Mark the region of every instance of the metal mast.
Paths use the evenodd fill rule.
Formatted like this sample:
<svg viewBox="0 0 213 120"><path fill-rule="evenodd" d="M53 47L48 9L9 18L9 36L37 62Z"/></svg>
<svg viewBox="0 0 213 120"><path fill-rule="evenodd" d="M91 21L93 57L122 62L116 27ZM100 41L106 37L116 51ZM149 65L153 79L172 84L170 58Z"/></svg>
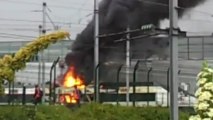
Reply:
<svg viewBox="0 0 213 120"><path fill-rule="evenodd" d="M99 89L99 69L98 67L96 72L95 69L98 64L99 66L99 9L98 2L99 2L98 0L94 0L94 8L95 20L95 24L94 28L95 26L94 35L94 41L95 39L94 44L94 61L95 59L94 64L94 73L96 73L94 77L95 77L95 80L96 92L95 91L96 95L95 93L96 102L100 101L99 100L99 91L98 93Z"/></svg>
<svg viewBox="0 0 213 120"><path fill-rule="evenodd" d="M45 64L44 55L44 51L41 52L41 56L42 60L41 58L42 62L42 88L43 92L42 103L46 102L45 101ZM42 9L43 17L43 22L42 29L43 27L42 31L42 34L45 35L46 33L46 6L47 6L45 2L44 1Z"/></svg>
<svg viewBox="0 0 213 120"><path fill-rule="evenodd" d="M178 13L177 8L178 4L178 0L170 0L169 3L169 9L170 27L170 35L169 33L170 41L170 68L171 66L170 78L171 82L170 83L170 119L173 120L179 120L178 101L178 39L177 34L178 36L178 31L176 30L178 27Z"/></svg>
<svg viewBox="0 0 213 120"><path fill-rule="evenodd" d="M126 38L127 36L126 45L126 90L127 88L126 97L126 101L128 107L129 105L130 98L129 91L129 75L130 61L130 32L129 34L130 29L128 25L127 30L128 34L127 34Z"/></svg>
<svg viewBox="0 0 213 120"><path fill-rule="evenodd" d="M41 55L42 54L38 53L39 58L38 59L38 85L41 86ZM42 32L42 25L39 25L39 36L41 36Z"/></svg>

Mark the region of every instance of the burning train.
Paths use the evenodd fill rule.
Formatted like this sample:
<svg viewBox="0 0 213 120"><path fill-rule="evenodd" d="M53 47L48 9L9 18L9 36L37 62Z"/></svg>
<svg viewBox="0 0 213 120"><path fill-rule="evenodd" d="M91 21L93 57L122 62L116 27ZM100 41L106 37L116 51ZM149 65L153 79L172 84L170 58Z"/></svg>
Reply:
<svg viewBox="0 0 213 120"><path fill-rule="evenodd" d="M76 100L80 98L77 97L80 97L81 91L83 91L85 87L85 86L84 82L83 77L80 76L76 74L74 67L72 67L72 66L68 68L66 73L64 74L63 79L61 79L59 83L60 83L60 87L57 89L58 101L59 103L64 104L75 104L79 101ZM80 92L78 95L76 92L76 90L79 90Z"/></svg>

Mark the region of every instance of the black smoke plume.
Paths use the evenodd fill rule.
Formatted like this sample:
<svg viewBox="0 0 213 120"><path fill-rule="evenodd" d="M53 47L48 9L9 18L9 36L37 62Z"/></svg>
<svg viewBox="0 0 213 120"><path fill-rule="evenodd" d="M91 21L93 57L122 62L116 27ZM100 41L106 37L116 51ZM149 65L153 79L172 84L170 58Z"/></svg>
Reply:
<svg viewBox="0 0 213 120"><path fill-rule="evenodd" d="M132 29L137 29L146 24L154 24L155 26L159 26L159 21L168 18L169 13L169 9L168 5L170 0L102 0L99 5L100 13L99 21L100 19L100 34L114 33L127 30L126 29L128 25ZM94 41L94 18L81 33L77 36L76 41L72 44L70 53L68 53L65 59L68 66L74 66L79 74L83 75L88 83L93 79L93 74L94 62L93 64L94 56L94 47L93 49ZM167 40L158 38L159 39L146 39L131 41L131 59L138 59L151 57L152 55L160 53L164 58L167 54L165 52L169 44ZM100 39L100 63L103 63L111 61L117 61L121 63L125 61L125 42L116 43L113 41L120 39L124 37L123 35L116 35L118 36L109 37ZM189 8L193 8L197 5L202 3L206 0L179 0L179 17L181 17L185 11L187 11ZM131 38L135 36L140 35L140 32L131 34ZM105 77L107 75L104 71Z"/></svg>

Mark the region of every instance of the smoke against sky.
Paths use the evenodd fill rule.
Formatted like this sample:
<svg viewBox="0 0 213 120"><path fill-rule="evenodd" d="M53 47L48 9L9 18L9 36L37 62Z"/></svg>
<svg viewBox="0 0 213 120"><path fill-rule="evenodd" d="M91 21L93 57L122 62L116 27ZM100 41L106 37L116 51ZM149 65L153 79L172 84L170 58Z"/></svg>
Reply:
<svg viewBox="0 0 213 120"><path fill-rule="evenodd" d="M123 31L125 31L128 25L132 29L137 29L146 24L153 24L159 26L161 20L167 19L169 14L168 11L168 0L149 0L148 2L143 0L103 0L100 5L100 34L113 33ZM94 54L93 56L94 32L94 21L91 21L88 25L77 38L76 40L72 45L72 52L67 55L66 59L67 65L75 66L78 72L86 76L87 80L92 80L93 71L93 60ZM161 53L165 51L169 45L167 40L163 39L155 39L147 40L143 39L141 40L131 42L131 46L133 54L131 55L132 59L144 58L148 58L157 53ZM125 58L125 42L115 44L114 41L124 37L123 35L112 36L114 37L104 38L100 38L100 59L101 63L112 61L122 62ZM206 0L179 0L179 5L181 8L179 12L181 18L183 11L189 13L189 9L193 8L197 5L202 3ZM140 32L130 35L133 37L141 34ZM169 55L166 53L162 53L166 56ZM157 4L154 3L161 3Z"/></svg>

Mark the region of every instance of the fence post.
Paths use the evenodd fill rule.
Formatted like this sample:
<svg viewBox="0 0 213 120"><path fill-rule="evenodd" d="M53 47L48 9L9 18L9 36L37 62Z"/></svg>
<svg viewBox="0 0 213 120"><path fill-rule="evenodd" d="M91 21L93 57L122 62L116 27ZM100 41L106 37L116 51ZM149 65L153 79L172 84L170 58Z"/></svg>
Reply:
<svg viewBox="0 0 213 120"><path fill-rule="evenodd" d="M188 94L189 98L189 108L191 105L191 96L189 95ZM189 91L191 87L189 83L187 83L188 85L188 89Z"/></svg>
<svg viewBox="0 0 213 120"><path fill-rule="evenodd" d="M132 99L133 105L135 108L135 97L136 87L135 89L136 85L136 72L138 68L139 64L139 63L142 61L138 60L134 68L133 75L133 95L134 99Z"/></svg>
<svg viewBox="0 0 213 120"><path fill-rule="evenodd" d="M52 64L50 71L50 78L49 91L49 104L51 104L52 100L51 101L52 95L52 88L53 90L52 83L52 75L53 69L55 65L55 60Z"/></svg>
<svg viewBox="0 0 213 120"><path fill-rule="evenodd" d="M24 84L23 88L22 97L22 105L25 105L26 103L26 88Z"/></svg>
<svg viewBox="0 0 213 120"><path fill-rule="evenodd" d="M149 94L149 90L150 84L149 86L150 80L150 74L152 70L152 67L148 70L147 75L147 83L148 81L147 90L148 95ZM147 101L147 106L149 106L149 101Z"/></svg>
<svg viewBox="0 0 213 120"><path fill-rule="evenodd" d="M54 87L53 92L54 90L53 94L54 92L53 97L53 102L55 105L56 101L56 66L54 66L54 71L53 84L53 89ZM57 64L56 62L55 65Z"/></svg>
<svg viewBox="0 0 213 120"><path fill-rule="evenodd" d="M116 91L117 97L116 95L117 99L116 97L116 103L118 107L119 99L119 82L120 76L120 72L123 66L123 65L124 64L120 65L117 71L117 77L116 84L117 88Z"/></svg>
<svg viewBox="0 0 213 120"><path fill-rule="evenodd" d="M12 105L14 105L14 86L15 88L14 84L14 80L12 83Z"/></svg>
<svg viewBox="0 0 213 120"><path fill-rule="evenodd" d="M95 82L94 89L94 98L95 102L99 102L99 81L97 81L96 75L97 77L96 73L97 75L97 70L100 66L102 64L99 63L95 68L95 72L94 77L95 79L94 84ZM99 72L99 74L100 74L100 73Z"/></svg>
<svg viewBox="0 0 213 120"><path fill-rule="evenodd" d="M189 55L190 51L189 43L190 45L189 40L191 38L187 38L187 56L189 61L190 57L190 53Z"/></svg>
<svg viewBox="0 0 213 120"><path fill-rule="evenodd" d="M7 85L9 85L8 92L8 105L12 104L11 103L11 82L9 80L9 84Z"/></svg>
<svg viewBox="0 0 213 120"><path fill-rule="evenodd" d="M170 76L169 78L170 67L168 67L167 72L167 107L169 107L169 103L170 99L169 94L169 88L170 90L169 85L169 80Z"/></svg>
<svg viewBox="0 0 213 120"><path fill-rule="evenodd" d="M206 59L205 58L205 49L204 44L205 46L204 41L204 37L202 37L202 60Z"/></svg>
<svg viewBox="0 0 213 120"><path fill-rule="evenodd" d="M60 59L60 58L59 56L55 62L54 67L54 79L53 86L54 90L53 88L54 91L54 94L53 99L54 105L56 102L56 66Z"/></svg>

